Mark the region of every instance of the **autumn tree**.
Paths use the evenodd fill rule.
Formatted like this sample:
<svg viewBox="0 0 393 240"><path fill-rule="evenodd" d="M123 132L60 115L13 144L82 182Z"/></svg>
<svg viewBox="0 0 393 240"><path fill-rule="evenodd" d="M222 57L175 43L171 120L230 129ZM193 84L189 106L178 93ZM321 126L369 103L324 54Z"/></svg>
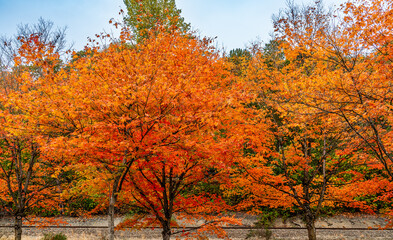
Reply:
<svg viewBox="0 0 393 240"><path fill-rule="evenodd" d="M305 108L311 108L330 115L338 121L346 124L352 136L348 145L356 152L356 157L367 163L369 173L385 171L365 180L371 184L384 186L383 191L390 192L392 175L391 166L392 162L390 145L391 137L391 121L390 117L391 91L391 75L388 70L390 60L392 35L391 34L392 24L391 20L392 6L391 1L349 1L328 18L311 10L300 19L285 17L279 20L276 25L278 32L287 43L286 52L293 52L293 57L301 56L306 65L298 66L297 73L292 79L286 78L287 83L291 82L291 91L286 92L292 96L294 100ZM315 70L312 76L305 75L311 65ZM316 21L320 19L325 19L317 24L309 24L312 20ZM382 194L384 201L389 199L390 194ZM301 28L298 26L310 26Z"/></svg>
<svg viewBox="0 0 393 240"><path fill-rule="evenodd" d="M166 29L169 30L173 28L177 29L185 33L190 29L190 24L186 23L181 16L181 10L177 9L176 5L175 0L124 0L124 4L126 5L128 14L125 18L125 22L130 26L137 40L139 41L149 36L149 32L154 29L158 26L165 26Z"/></svg>
<svg viewBox="0 0 393 240"><path fill-rule="evenodd" d="M52 45L54 48L54 52L60 53L62 56L71 48L67 46L66 39L66 28L55 28L54 24L52 21L39 18L37 23L33 24L22 24L17 27L17 33L13 36L0 36L0 62L2 67L11 68L14 64L14 60L15 56L18 56L18 52L23 44L20 40L21 38L26 39L33 35L38 36L40 42L47 45Z"/></svg>
<svg viewBox="0 0 393 240"><path fill-rule="evenodd" d="M148 41L141 47L150 46L149 51L155 52L154 61L161 68L149 67L155 73L154 80L151 84L151 96L148 100L155 108L166 110L164 115L156 121L157 127L146 137L145 141L154 141L140 149L144 149L144 156L137 160L130 169L128 173L128 180L131 188L130 192L136 201L136 205L146 211L149 215L137 215L129 222L140 227L158 223L163 229L162 235L164 239L170 239L171 235L183 232L173 232L172 226L179 226L180 223L172 218L194 220L202 218L206 221L199 231L204 230L211 231L222 237L226 235L220 230L220 224L231 223L237 223L233 219L224 217L210 216L209 213L218 213L225 209L226 204L217 196L202 192L195 192L200 184L209 180L224 178L225 174L219 169L228 169L232 150L239 146L233 139L219 138L216 133L224 129L226 121L232 121L228 116L233 114L234 99L236 95L236 86L231 86L232 79L224 61L209 47L208 42L182 36L181 32L175 32L171 34L163 33L154 40ZM215 165L217 170L212 169Z"/></svg>
<svg viewBox="0 0 393 240"><path fill-rule="evenodd" d="M1 104L2 108L1 149L1 179L2 183L1 194L1 207L15 217L15 238L20 240L22 232L22 221L27 215L32 213L32 208L44 209L55 208L58 198L56 189L61 183L61 171L58 171L59 163L44 154L41 150L36 138L38 134L32 130L36 127L29 117L28 110L31 105L32 101L29 95L32 89L38 88L38 79L44 76L47 71L54 71L60 64L58 53L65 49L65 29L54 30L52 22L40 19L36 25L20 25L16 36L11 38L2 37L0 46L1 68Z"/></svg>
<svg viewBox="0 0 393 240"><path fill-rule="evenodd" d="M135 164L151 159L152 167L160 166L159 161L155 156L160 153L171 155L171 147L181 143L187 145L197 144L205 139L197 137L197 133L211 129L218 123L218 115L225 113L227 103L231 98L223 90L230 78L224 64L208 45L209 40L200 40L188 38L180 31L174 30L169 34L164 26L160 34L153 30L154 37L131 47L128 43L132 41L132 37L127 31L122 37L123 42L112 44L102 51L96 48L87 49L86 57L75 59L68 68L63 69L46 82L45 95L36 97L41 99L40 104L46 103L35 115L40 121L40 131L58 136L50 141L51 149L56 149L57 154L63 154L72 158L79 162L97 166L110 183L109 196L109 234L113 239L114 229L113 220L115 204L127 178Z"/></svg>
<svg viewBox="0 0 393 240"><path fill-rule="evenodd" d="M41 81L49 72L53 72L60 59L58 54L54 52L55 46L41 42L39 34L33 34L27 37L19 37L20 46L14 56L12 68L5 70L1 83L0 94L1 114L0 145L1 150L0 159L0 208L10 213L15 219L15 239L21 240L23 219L32 212L33 208L42 209L56 208L56 203L58 199L56 188L60 183L62 172L58 171L61 163L47 155L41 148L39 141L39 136L36 131L37 126L35 121L29 118L35 91L39 91Z"/></svg>
<svg viewBox="0 0 393 240"><path fill-rule="evenodd" d="M251 109L244 126L256 129L247 131L244 158L240 158L238 167L233 169L240 174L236 185L241 187L235 188L233 194L239 194L236 189L249 197L243 202L245 209L263 206L288 209L294 207L299 210L307 227L309 239L316 239L315 222L323 208L339 204L355 207L364 210L370 210L363 202L354 200L361 195L356 181L364 182L364 175L358 171L370 162L364 158L359 158L358 151L361 146L353 144L350 128L342 118L319 109L325 105L315 105L312 109L308 105L319 104L316 98L327 96L325 92L319 91L319 87L329 83L323 77L330 76L329 61L316 62L321 53L316 50L318 44L313 45L311 39L324 29L328 29L331 15L323 10L322 4L318 2L314 5L301 8L291 4L275 22L277 30L281 35L255 54L247 70L245 79L251 86L251 91L255 94L255 98L244 106ZM308 93L307 98L298 88ZM288 34L290 25L293 35Z"/></svg>
<svg viewBox="0 0 393 240"><path fill-rule="evenodd" d="M240 157L234 170L235 178L235 187L227 192L233 195L243 194L247 196L239 206L257 213L263 207L289 209L298 209L307 227L309 239L316 239L315 222L324 208L353 201L353 195L344 193L349 186L342 187L351 183L347 178L353 174L349 172L361 164L352 160L352 153L346 151L347 135L344 124L339 124L332 118L328 120L327 114L320 114L316 111L307 111L291 101L283 92L287 86L282 80L282 75L290 74L285 68L285 63L278 62L272 67L269 57L260 52L254 56L247 71L247 78L251 83L255 98L245 106L249 109L249 115L245 117L244 129L248 129L245 138L244 156ZM353 181L358 179L353 175ZM280 61L285 62L286 58Z"/></svg>
<svg viewBox="0 0 393 240"><path fill-rule="evenodd" d="M275 145L270 155L260 156L259 153L270 151L253 149L243 166L250 164L247 173L249 180L243 186L252 185L255 194L255 182L262 184L261 195L267 193L264 198L253 197L263 205L274 206L279 198L290 197L286 203L297 205L303 212L310 239L316 239L315 229L312 225L322 206L331 204L332 200L348 202L350 206L366 210L371 210L363 202L357 201L368 194L378 194L378 186L385 192L391 192L391 184L385 180L390 175L389 145L390 137L389 106L390 99L390 75L385 71L389 47L390 12L391 4L379 1L359 3L349 2L334 14L323 11L322 2L317 2L312 6L300 7L293 4L275 20L279 51L274 54L263 54L254 60L254 66L248 70L252 72L256 65L257 72L247 76L251 81L264 83L255 91L259 99L249 105L268 112L259 119L272 119L271 128ZM375 200L388 199L390 194L383 194ZM382 174L374 174L382 168L386 171ZM240 178L239 182L243 183L246 178ZM347 186L349 180L354 182ZM248 159L256 159L248 163ZM382 43L376 40L383 39Z"/></svg>

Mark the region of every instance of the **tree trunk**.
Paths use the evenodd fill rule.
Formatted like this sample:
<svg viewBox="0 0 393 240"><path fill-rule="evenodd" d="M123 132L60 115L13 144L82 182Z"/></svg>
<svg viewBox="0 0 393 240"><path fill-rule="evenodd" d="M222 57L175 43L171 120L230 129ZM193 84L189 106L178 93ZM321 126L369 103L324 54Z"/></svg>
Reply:
<svg viewBox="0 0 393 240"><path fill-rule="evenodd" d="M170 240L171 236L171 231L170 224L169 222L165 222L165 224L163 224L163 229L162 234L163 240Z"/></svg>
<svg viewBox="0 0 393 240"><path fill-rule="evenodd" d="M17 215L16 217L15 215L15 227L14 225L15 231L15 240L21 240L22 236L22 217Z"/></svg>
<svg viewBox="0 0 393 240"><path fill-rule="evenodd" d="M114 227L115 209L115 205L117 198L117 191L118 187L119 179L117 176L116 179L114 181L112 188L112 192L110 198L108 210L108 240L114 240L114 232L115 234Z"/></svg>
<svg viewBox="0 0 393 240"><path fill-rule="evenodd" d="M114 221L115 209L115 205L114 207L116 200L114 195L113 192L110 198L108 210L108 240L114 240Z"/></svg>
<svg viewBox="0 0 393 240"><path fill-rule="evenodd" d="M57 190L60 195L63 191L62 190L61 184L59 178L59 177L56 178ZM58 203L60 214L63 215L64 213L64 207L63 200L60 200L59 205Z"/></svg>
<svg viewBox="0 0 393 240"><path fill-rule="evenodd" d="M308 239L311 240L315 240L317 239L316 235L315 222L315 218L312 216L306 216L306 226L308 233Z"/></svg>

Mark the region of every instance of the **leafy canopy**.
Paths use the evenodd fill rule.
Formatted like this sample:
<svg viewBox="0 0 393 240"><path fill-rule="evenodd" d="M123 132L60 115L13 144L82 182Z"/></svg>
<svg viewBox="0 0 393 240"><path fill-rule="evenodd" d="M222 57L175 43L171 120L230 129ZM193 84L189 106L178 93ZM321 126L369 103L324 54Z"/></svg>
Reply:
<svg viewBox="0 0 393 240"><path fill-rule="evenodd" d="M182 11L176 8L175 0L124 0L124 4L125 4L127 8L128 16L125 17L125 21L131 28L136 37L137 41L141 41L149 36L149 31L155 28L160 25L165 27L168 30L172 28L179 29L183 32L187 32L190 28L190 24L186 23L180 15Z"/></svg>

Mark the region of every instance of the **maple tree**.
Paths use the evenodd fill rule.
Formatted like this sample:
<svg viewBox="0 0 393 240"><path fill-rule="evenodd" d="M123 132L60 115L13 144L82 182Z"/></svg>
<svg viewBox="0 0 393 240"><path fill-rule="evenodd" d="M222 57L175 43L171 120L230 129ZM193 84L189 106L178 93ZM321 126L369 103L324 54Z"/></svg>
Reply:
<svg viewBox="0 0 393 240"><path fill-rule="evenodd" d="M40 84L40 78L45 78L46 73L54 70L56 65L59 61L59 54L54 52L55 46L50 44L46 44L40 41L40 34L33 34L27 37L19 37L21 43L18 54L14 56L12 68L3 72L0 93L1 110L0 112L2 125L0 132L0 144L1 148L0 161L0 207L14 216L15 220L15 239L21 240L23 219L35 209L54 209L59 198L57 188L61 183L63 171L58 171L62 166L62 162L48 156L46 152L42 150L38 140L39 134L35 131L37 127L36 122L29 118L29 113L35 90L39 92Z"/></svg>
<svg viewBox="0 0 393 240"><path fill-rule="evenodd" d="M338 203L351 202L354 194L345 195L340 193L344 184L350 184L347 178L353 174L347 170L355 169L359 163L352 160L352 153L345 151L347 134L343 125L337 125L333 119L327 122L324 115L302 109L285 99L280 90L282 82L279 74L271 76L263 54L259 54L251 63L247 77L257 82L255 91L258 95L248 106L253 109L245 124L250 129L246 138L245 149L245 156L239 159L233 173L238 176L234 183L236 187L229 190L229 194L246 195L239 207L256 213L261 206L289 209L296 207L301 213L306 225L310 239L316 239L315 223L322 209ZM355 176L351 180L355 181Z"/></svg>
<svg viewBox="0 0 393 240"><path fill-rule="evenodd" d="M253 197L263 205L276 206L277 200L290 196L286 206L297 205L305 214L306 225L309 231L309 239L316 239L313 221L323 205L329 205L333 201L349 202L351 207L357 207L365 211L372 211L362 200L368 194L381 194L375 201L389 199L391 184L385 180L388 175L391 179L390 143L391 139L390 122L391 82L390 75L386 68L389 64L391 4L384 1L351 1L338 10L337 16L342 11L343 17L339 18L333 14L324 12L320 1L313 6L301 8L293 5L275 20L279 46L277 53L266 52L254 58L254 66L250 66L248 79L261 82L259 96L263 100L262 105L256 108L268 110L267 116L274 120L272 124L275 146L271 156L252 156L255 160L250 163L247 158L244 166L250 164L248 174L250 183L243 183L248 177L240 178L241 186L251 185L255 182L262 184L261 196L266 194L264 199ZM385 173L374 175L381 168L385 169ZM359 182L343 186L348 180ZM381 187L385 193L380 193L377 186Z"/></svg>
<svg viewBox="0 0 393 240"><path fill-rule="evenodd" d="M345 124L352 135L348 140L348 146L356 153L356 157L367 163L368 174L384 169L382 173L372 179L367 179L369 184L379 185L380 179L392 178L391 163L391 121L390 117L391 93L391 74L388 70L390 66L392 18L392 1L380 1L347 1L335 14L320 16L315 10L311 11L300 21L291 21L284 19L277 24L277 28L287 43L286 51L292 53L294 57L301 55L305 64L297 69L296 74L286 80L291 87L291 91L287 91L299 105L305 108L311 108L320 112L327 113L339 122ZM383 187L386 192L386 199L390 197L391 182ZM310 68L315 69L310 77L305 74ZM321 24L310 24L314 21Z"/></svg>
<svg viewBox="0 0 393 240"><path fill-rule="evenodd" d="M101 169L103 180L111 182L109 208L109 236L113 237L114 229L113 220L115 204L129 175L129 179L134 179L133 165L147 163L146 159L156 159L146 164L154 171L170 166L162 165L155 155L160 154L171 156L175 159L176 151L182 152L189 148L189 154L194 151L191 147L205 140L203 136L212 138L212 134L197 135L208 130L212 131L219 122L218 118L228 111L229 91L224 90L231 79L224 63L209 45L209 40L192 39L183 35L181 31L175 30L169 34L165 28L158 36L156 31L151 33L155 35L136 45L129 45L133 38L129 32L123 32L121 43L114 43L102 51L97 48L87 49L86 57L76 57L69 67L61 70L48 80L41 102L47 105L34 114L40 122L40 132L53 135L48 148L56 151L57 155L65 155L81 163L92 164ZM181 164L185 169L172 169L172 171L190 171L187 166L193 162L192 157L188 163ZM198 168L206 167L206 160L204 160ZM201 175L196 175L202 182ZM187 178L192 177L186 173Z"/></svg>
<svg viewBox="0 0 393 240"><path fill-rule="evenodd" d="M245 152L246 156L239 161L239 166L233 170L239 175L235 184L239 187L228 192L232 194L246 194L248 198L243 201L242 206L246 208L265 206L276 208L291 208L295 206L301 211L308 230L309 239L316 239L315 222L322 208L339 203L367 211L373 211L361 198L370 192L360 185L374 184L381 186L379 178L365 179L364 171L360 171L365 166L374 168L365 147L353 133L354 128L339 111L347 111L352 114L351 121L364 130L364 121L359 122L358 112L348 111L343 109L353 103L346 97L340 96L340 92L354 96L360 96L342 87L347 85L341 69L334 65L334 61L353 61L358 60L345 56L333 58L324 56L330 53L336 53L337 48L325 50L322 44L332 40L326 37L327 32L332 34L338 31L331 26L332 14L324 12L321 3L317 2L314 6L306 6L302 9L294 5L290 5L288 10L276 20L276 29L281 37L269 44L267 49L257 52L252 60L245 77L250 83L256 98L246 105L253 110L246 121L246 125L254 126L258 130L250 131L247 139ZM330 106L342 103L335 111ZM319 41L319 37L324 38L325 42ZM339 84L333 85L337 79ZM361 69L368 69L364 65ZM372 173L367 169L367 174ZM360 43L349 43L354 45Z"/></svg>

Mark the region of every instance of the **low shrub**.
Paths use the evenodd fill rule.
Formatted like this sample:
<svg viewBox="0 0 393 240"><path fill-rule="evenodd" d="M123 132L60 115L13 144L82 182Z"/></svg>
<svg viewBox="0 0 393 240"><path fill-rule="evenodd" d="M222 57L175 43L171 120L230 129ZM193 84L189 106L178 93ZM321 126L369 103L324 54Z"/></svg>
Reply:
<svg viewBox="0 0 393 240"><path fill-rule="evenodd" d="M66 234L65 236L63 233L56 233L58 234L50 233L46 233L42 239L43 240L67 240Z"/></svg>

